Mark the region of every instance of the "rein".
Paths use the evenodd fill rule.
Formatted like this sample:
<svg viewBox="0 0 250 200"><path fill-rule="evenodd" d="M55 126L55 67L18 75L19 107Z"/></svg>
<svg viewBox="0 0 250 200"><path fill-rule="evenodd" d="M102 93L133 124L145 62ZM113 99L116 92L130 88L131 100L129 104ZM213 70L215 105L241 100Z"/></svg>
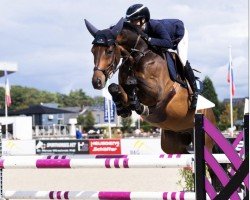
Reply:
<svg viewBox="0 0 250 200"><path fill-rule="evenodd" d="M135 60L136 65L141 59L143 57L152 50L148 50L145 52L142 51L137 49L136 48L141 38L141 35L139 34L136 40L135 44L133 48L131 48L131 52L125 51L125 49L122 50L126 53L126 56L122 58L124 58L124 59L121 64L117 67L115 66L117 66L115 62L116 61L115 52L112 58L112 62L106 69L102 69L98 66L95 66L93 70L96 71L100 71L105 75L106 79L110 79L113 75L114 74L120 69L120 67L124 65L126 61L130 58L133 58L134 62ZM136 52L136 53L140 53L137 56L133 57L132 54ZM116 42L115 44L114 44L116 48L118 46Z"/></svg>
<svg viewBox="0 0 250 200"><path fill-rule="evenodd" d="M139 62L141 59L143 57L152 50L147 50L146 52L136 49L137 46L141 37L140 33L137 38L136 42L133 48L131 48L131 50L130 55L131 55L136 52L137 53L139 53L135 58L133 57L137 65L138 62L139 64Z"/></svg>
<svg viewBox="0 0 250 200"><path fill-rule="evenodd" d="M126 56L122 58L124 58L124 59L120 66L118 66L118 68L113 72L116 72L119 68L125 64L125 63L129 58L133 58L134 62L137 64L140 60L143 57L152 50L148 50L145 52L141 51L137 49L136 48L138 44L141 37L141 35L139 34L136 40L136 42L133 48L129 49L132 51L129 52L125 49L123 47L123 52L125 52ZM132 56L133 53L136 53L135 52L140 54L135 57Z"/></svg>

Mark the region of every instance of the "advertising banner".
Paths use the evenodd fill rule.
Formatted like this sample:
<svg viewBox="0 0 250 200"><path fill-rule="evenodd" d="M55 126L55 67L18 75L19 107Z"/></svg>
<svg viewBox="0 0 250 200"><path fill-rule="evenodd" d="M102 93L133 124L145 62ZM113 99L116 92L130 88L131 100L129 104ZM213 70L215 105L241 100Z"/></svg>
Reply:
<svg viewBox="0 0 250 200"><path fill-rule="evenodd" d="M160 139L145 139L141 138L143 139L123 139L121 140L122 150L121 154L139 155L157 155L162 154L164 153L161 148L161 146Z"/></svg>
<svg viewBox="0 0 250 200"><path fill-rule="evenodd" d="M92 154L121 154L121 143L119 139L112 139L96 140L92 139L90 140L89 141L89 153Z"/></svg>
<svg viewBox="0 0 250 200"><path fill-rule="evenodd" d="M6 139L2 140L2 155L7 156L11 156L33 155L35 154L35 140L4 140Z"/></svg>
<svg viewBox="0 0 250 200"><path fill-rule="evenodd" d="M108 117L110 117L110 122L114 122L115 118L115 105L113 101L106 98L104 98L104 122L109 122Z"/></svg>
<svg viewBox="0 0 250 200"><path fill-rule="evenodd" d="M36 154L79 154L88 154L89 152L89 141L87 140L36 140Z"/></svg>

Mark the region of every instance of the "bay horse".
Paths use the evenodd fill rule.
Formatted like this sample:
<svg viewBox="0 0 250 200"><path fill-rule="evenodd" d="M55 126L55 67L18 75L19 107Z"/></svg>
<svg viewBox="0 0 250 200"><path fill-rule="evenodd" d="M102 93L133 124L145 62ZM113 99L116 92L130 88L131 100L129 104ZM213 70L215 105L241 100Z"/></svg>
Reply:
<svg viewBox="0 0 250 200"><path fill-rule="evenodd" d="M161 147L164 152L168 154L185 154L189 153L187 148L193 140L194 120L195 110L189 109L191 92L190 87L186 88L179 83L171 80L167 62L165 56L149 46L142 36L142 31L133 25L127 22L122 18L115 26L100 31L85 19L85 23L88 30L94 38L93 45L91 50L94 56L94 72L92 78L92 84L94 88L100 90L104 88L107 80L117 71L119 71L118 78L118 84L112 83L109 87L109 91L116 105L117 110L117 114L123 117L127 117L131 115L132 110L136 111L146 121L152 125L162 129L161 138ZM197 111L203 113L206 118L215 125L216 123L214 114L212 108ZM213 171L208 168L212 181L213 185L218 192L221 188L221 184ZM215 143L206 133L205 138L205 146L211 153ZM121 57L123 62L119 65Z"/></svg>
<svg viewBox="0 0 250 200"><path fill-rule="evenodd" d="M117 114L126 117L131 114L131 110L135 110L146 121L156 127L162 128L161 141L161 147L164 152L168 154L183 154L188 153L187 147L192 143L193 136L194 120L195 110L189 110L189 102L190 91L182 86L178 83L171 80L167 64L166 59L150 48L146 41L142 39L140 30L134 26L126 22L125 23L123 17L116 25L111 28L100 30L96 28L85 19L85 23L87 28L94 38L92 50L94 57L94 73L92 79L92 84L94 88L99 90L104 88L107 80L112 74L119 70L118 80L120 84L110 84L109 90L117 107ZM215 125L215 117L211 108L199 111ZM214 145L213 141L206 135L205 145L211 152ZM122 56L122 64L118 67L119 61Z"/></svg>

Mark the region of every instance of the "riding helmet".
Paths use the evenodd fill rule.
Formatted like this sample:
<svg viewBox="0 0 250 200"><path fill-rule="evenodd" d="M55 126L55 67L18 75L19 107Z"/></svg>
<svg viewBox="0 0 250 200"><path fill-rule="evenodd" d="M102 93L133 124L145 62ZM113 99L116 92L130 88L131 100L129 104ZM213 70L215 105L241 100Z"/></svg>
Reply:
<svg viewBox="0 0 250 200"><path fill-rule="evenodd" d="M127 9L126 14L126 19L129 20L134 20L138 19L143 18L148 22L150 18L150 14L149 9L142 4L135 4L131 6Z"/></svg>

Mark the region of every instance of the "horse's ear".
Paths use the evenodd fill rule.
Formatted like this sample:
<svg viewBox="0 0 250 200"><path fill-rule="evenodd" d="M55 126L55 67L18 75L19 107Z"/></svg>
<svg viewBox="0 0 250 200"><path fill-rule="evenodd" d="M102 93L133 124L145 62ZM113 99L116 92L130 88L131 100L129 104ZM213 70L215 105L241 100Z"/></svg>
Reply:
<svg viewBox="0 0 250 200"><path fill-rule="evenodd" d="M113 35L116 37L121 31L123 27L123 25L125 21L124 17L123 19L122 17L118 22L112 29L113 30L111 30Z"/></svg>
<svg viewBox="0 0 250 200"><path fill-rule="evenodd" d="M91 34L94 38L96 34L96 32L99 30L93 26L90 22L85 19L84 18L85 24L88 30Z"/></svg>

